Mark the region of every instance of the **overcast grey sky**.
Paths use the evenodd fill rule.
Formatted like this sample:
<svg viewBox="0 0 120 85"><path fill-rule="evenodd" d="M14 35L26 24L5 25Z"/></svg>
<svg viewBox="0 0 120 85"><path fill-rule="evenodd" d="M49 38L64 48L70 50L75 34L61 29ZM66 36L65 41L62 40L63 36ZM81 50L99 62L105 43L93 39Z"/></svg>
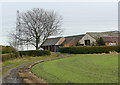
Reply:
<svg viewBox="0 0 120 85"><path fill-rule="evenodd" d="M103 31L118 30L118 25L117 27L118 21L118 3L116 2L33 2L22 2L24 3L18 2L10 2L8 3L2 3L2 34L0 31L0 36L2 36L2 40L0 43L0 45L8 45L9 38L8 37L8 32L10 32L15 29L16 21L16 11L18 10L21 12L26 12L26 10L29 10L33 8L41 8L49 10L53 10L57 12L58 13L63 17L63 23L62 28L64 31L63 36L74 35L80 34L84 34L87 32L99 32Z"/></svg>

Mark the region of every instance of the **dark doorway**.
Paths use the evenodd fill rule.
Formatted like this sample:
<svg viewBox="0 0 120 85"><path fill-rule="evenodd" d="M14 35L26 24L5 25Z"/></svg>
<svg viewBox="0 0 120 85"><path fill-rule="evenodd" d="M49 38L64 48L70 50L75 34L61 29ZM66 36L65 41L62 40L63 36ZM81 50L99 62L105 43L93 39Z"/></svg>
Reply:
<svg viewBox="0 0 120 85"><path fill-rule="evenodd" d="M90 40L85 40L85 45L90 45Z"/></svg>
<svg viewBox="0 0 120 85"><path fill-rule="evenodd" d="M48 46L46 46L46 50L48 50Z"/></svg>
<svg viewBox="0 0 120 85"><path fill-rule="evenodd" d="M52 46L50 46L50 51L52 51Z"/></svg>

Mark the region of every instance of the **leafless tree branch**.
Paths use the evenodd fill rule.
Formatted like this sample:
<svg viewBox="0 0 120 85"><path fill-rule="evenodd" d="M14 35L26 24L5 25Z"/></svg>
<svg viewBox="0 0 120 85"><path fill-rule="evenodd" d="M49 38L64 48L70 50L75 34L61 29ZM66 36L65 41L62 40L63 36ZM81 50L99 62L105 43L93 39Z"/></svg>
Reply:
<svg viewBox="0 0 120 85"><path fill-rule="evenodd" d="M32 45L36 47L36 49L37 51L46 40L48 37L53 35L58 34L61 32L61 27L60 29L62 22L61 24L62 18L62 17L58 15L58 14L53 11L48 11L43 9L37 8L35 8L31 10L26 11L28 12L22 13L18 16L20 16L18 20L19 20L19 24L17 21L17 27L20 26L19 29L21 30L16 32L18 33L12 35L19 41L21 41L22 44L27 44L25 43Z"/></svg>

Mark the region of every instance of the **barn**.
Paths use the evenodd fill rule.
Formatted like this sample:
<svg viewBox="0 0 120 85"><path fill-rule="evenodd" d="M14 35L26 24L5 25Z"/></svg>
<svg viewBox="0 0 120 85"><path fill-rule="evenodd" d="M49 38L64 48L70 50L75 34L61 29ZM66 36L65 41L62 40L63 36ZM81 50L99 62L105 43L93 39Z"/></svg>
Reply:
<svg viewBox="0 0 120 85"><path fill-rule="evenodd" d="M49 38L48 38L44 44L43 43L42 48L53 52L58 52L59 51L59 47L67 47L76 46L76 45L80 39L83 39L81 38L85 35L84 34L82 35L78 35L63 37Z"/></svg>

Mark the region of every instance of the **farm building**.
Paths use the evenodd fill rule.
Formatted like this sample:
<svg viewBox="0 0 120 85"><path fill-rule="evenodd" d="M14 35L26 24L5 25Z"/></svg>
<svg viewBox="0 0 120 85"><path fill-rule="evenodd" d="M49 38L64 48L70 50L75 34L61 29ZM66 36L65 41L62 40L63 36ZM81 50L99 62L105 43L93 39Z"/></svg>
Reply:
<svg viewBox="0 0 120 85"><path fill-rule="evenodd" d="M118 36L101 36L105 42L105 45L108 46L112 46L119 45L120 43L119 39L120 41L120 37Z"/></svg>
<svg viewBox="0 0 120 85"><path fill-rule="evenodd" d="M61 45L61 47L65 47L76 46L76 45L80 39L83 39L81 38L85 35L77 35L73 36L62 37L52 38L48 38L44 44L42 46L43 49L46 49L53 52L58 52L58 49Z"/></svg>
<svg viewBox="0 0 120 85"><path fill-rule="evenodd" d="M97 41L101 36L111 36L111 38L114 38L115 36L119 36L120 35L120 33L112 33L112 32L88 32L88 33L86 33L86 35L79 42L80 44L85 46L85 45L97 45ZM110 39L110 38L109 39ZM117 38L116 38L117 39ZM113 40L114 40L114 39ZM116 40L117 41L117 40Z"/></svg>
<svg viewBox="0 0 120 85"><path fill-rule="evenodd" d="M80 39L82 39L83 35L84 36L86 35L84 34L80 35L70 36L65 37L65 41L63 42L63 46L66 47L76 46Z"/></svg>
<svg viewBox="0 0 120 85"><path fill-rule="evenodd" d="M64 42L65 38L63 37L58 37L56 38L48 38L44 44L43 43L42 48L53 52L57 52L60 45L61 47L63 42Z"/></svg>
<svg viewBox="0 0 120 85"><path fill-rule="evenodd" d="M63 37L52 38L48 38L44 44L42 46L43 49L46 49L53 52L58 52L58 50L60 46L63 47L67 47L76 46L79 42L79 45L85 46L88 45L94 46L97 45L97 41L101 36L105 42L106 45L108 46L112 45L116 45L120 44L119 41L118 37L116 37L120 35L120 33L112 32L87 32L86 34L80 35L71 36Z"/></svg>

